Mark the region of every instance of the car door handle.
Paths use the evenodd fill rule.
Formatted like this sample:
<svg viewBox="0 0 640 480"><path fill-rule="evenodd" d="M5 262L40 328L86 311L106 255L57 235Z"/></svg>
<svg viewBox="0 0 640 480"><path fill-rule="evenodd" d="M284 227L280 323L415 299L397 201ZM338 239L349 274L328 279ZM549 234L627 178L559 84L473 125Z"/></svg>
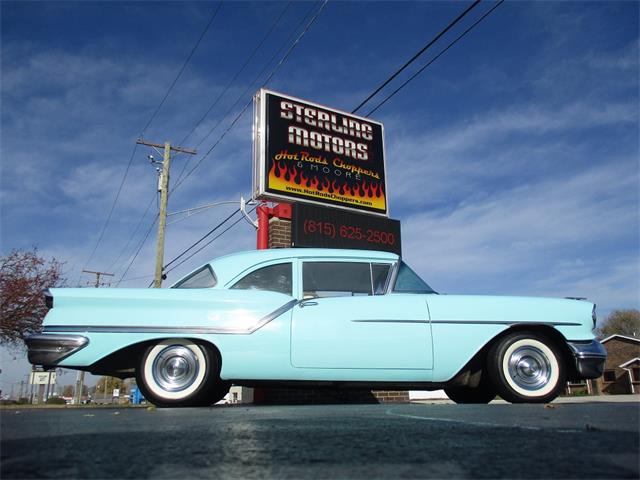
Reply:
<svg viewBox="0 0 640 480"><path fill-rule="evenodd" d="M318 302L314 301L306 300L302 300L304 301L299 302L299 307L302 308L306 306L313 306L318 305Z"/></svg>

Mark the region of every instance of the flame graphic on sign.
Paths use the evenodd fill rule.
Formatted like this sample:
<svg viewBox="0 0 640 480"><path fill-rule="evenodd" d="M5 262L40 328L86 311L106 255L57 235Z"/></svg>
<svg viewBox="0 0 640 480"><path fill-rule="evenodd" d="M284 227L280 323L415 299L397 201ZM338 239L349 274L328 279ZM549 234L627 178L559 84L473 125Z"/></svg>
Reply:
<svg viewBox="0 0 640 480"><path fill-rule="evenodd" d="M342 179L335 179L331 181L326 177L321 180L311 174L310 176L305 175L304 171L295 165L287 165L282 162L274 161L269 171L268 178L268 189L290 194L293 193L320 200L327 199L338 202L347 206L361 206L380 211L386 211L386 198L382 182L369 181L365 180L351 185Z"/></svg>

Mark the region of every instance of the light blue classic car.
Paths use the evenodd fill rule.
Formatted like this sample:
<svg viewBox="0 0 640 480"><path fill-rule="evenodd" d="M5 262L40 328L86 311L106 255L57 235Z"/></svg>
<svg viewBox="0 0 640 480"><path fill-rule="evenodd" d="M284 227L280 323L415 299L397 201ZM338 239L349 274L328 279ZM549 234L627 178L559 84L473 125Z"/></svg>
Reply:
<svg viewBox="0 0 640 480"><path fill-rule="evenodd" d="M221 257L192 272L169 289L52 289L44 293L51 309L45 318L43 332L27 339L30 362L47 368L62 367L121 377L134 377L145 398L160 406L208 405L223 398L231 384L251 386L283 385L415 389L443 389L457 403L487 403L497 395L511 402L549 402L562 391L565 381L600 377L607 353L592 333L596 321L594 304L580 299L439 295L395 254L362 250L276 249L239 253Z"/></svg>

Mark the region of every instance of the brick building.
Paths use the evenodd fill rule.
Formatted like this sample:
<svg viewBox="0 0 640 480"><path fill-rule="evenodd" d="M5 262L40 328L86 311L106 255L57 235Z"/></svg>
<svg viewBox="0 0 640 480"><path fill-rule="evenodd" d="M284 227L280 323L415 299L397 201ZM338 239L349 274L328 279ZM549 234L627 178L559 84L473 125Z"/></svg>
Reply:
<svg viewBox="0 0 640 480"><path fill-rule="evenodd" d="M605 346L608 355L603 376L596 380L597 390L601 394L640 394L640 338L629 337L617 334L608 337L600 342Z"/></svg>

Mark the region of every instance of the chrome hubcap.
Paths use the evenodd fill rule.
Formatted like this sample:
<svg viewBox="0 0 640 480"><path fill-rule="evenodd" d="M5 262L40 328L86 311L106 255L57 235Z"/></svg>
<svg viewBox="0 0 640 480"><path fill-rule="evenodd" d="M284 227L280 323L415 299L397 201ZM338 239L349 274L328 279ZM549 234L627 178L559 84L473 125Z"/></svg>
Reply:
<svg viewBox="0 0 640 480"><path fill-rule="evenodd" d="M153 377L156 383L163 389L170 392L175 392L184 390L193 384L198 375L199 367L197 357L190 349L180 345L172 345L161 351L154 361L152 369Z"/></svg>
<svg viewBox="0 0 640 480"><path fill-rule="evenodd" d="M524 346L515 350L510 357L508 363L509 376L519 387L528 390L537 390L545 386L549 383L552 373L551 365L546 355L539 349L532 346Z"/></svg>

